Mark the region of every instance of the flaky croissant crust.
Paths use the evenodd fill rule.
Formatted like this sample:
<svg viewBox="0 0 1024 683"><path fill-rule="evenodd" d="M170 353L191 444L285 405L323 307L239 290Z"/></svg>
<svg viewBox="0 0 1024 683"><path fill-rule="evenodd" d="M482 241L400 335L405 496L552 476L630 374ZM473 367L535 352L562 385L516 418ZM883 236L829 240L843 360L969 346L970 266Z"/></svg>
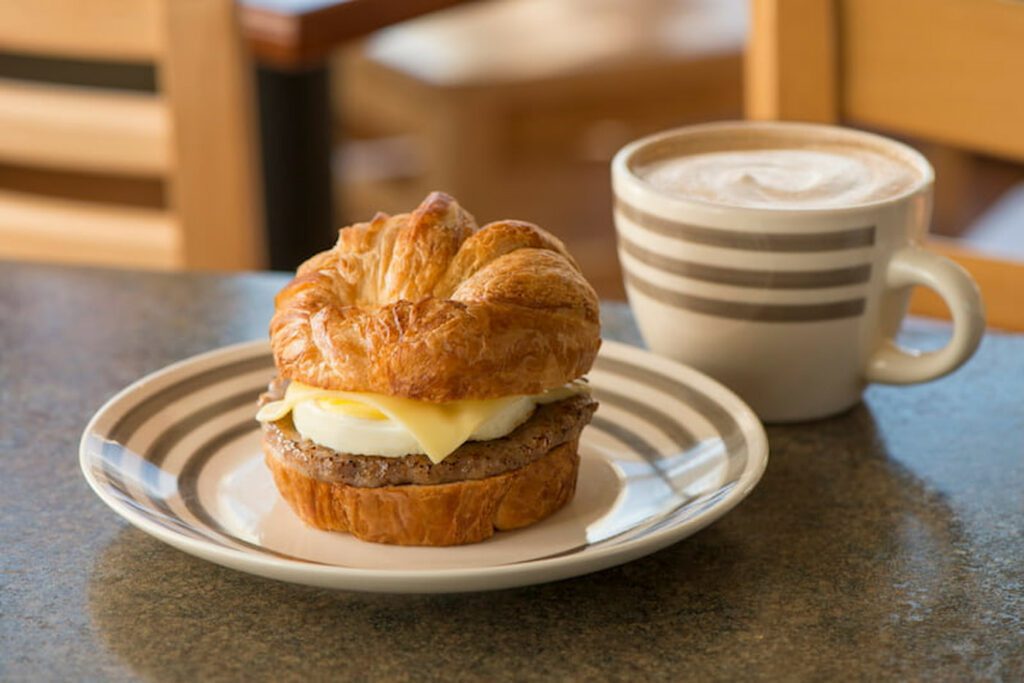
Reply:
<svg viewBox="0 0 1024 683"><path fill-rule="evenodd" d="M371 221L341 229L336 245L301 264L294 279L277 295L270 330L275 361L282 376L325 389L372 392L436 402L537 393L580 377L590 369L600 344L598 298L561 242L539 227L522 221L499 221L478 229L473 217L449 196L435 191L413 213L390 216L379 212Z"/></svg>

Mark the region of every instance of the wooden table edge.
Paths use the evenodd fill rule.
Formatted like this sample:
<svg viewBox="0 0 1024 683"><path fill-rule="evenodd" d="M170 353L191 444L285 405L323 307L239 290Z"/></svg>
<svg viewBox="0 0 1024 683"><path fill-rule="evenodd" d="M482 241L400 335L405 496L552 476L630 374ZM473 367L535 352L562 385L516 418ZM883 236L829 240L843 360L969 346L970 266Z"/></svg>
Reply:
<svg viewBox="0 0 1024 683"><path fill-rule="evenodd" d="M240 20L243 33L256 60L264 66L284 70L301 70L316 67L324 63L332 50L342 43L405 20L460 4L466 0L341 0L329 3L317 3L295 11L284 11L261 3L256 0L243 0L240 4Z"/></svg>

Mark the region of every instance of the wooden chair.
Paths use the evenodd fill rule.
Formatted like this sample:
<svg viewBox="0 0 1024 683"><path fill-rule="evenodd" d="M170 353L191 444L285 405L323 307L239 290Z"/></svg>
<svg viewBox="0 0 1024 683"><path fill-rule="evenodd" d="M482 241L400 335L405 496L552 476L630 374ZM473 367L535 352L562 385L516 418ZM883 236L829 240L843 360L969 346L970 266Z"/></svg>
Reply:
<svg viewBox="0 0 1024 683"><path fill-rule="evenodd" d="M165 207L143 207L54 196L0 186L0 258L159 268L222 269L260 268L264 263L264 233L258 199L258 173L251 71L240 39L233 0L36 0L0 4L0 51L27 55L122 63L153 63L158 83L157 93L120 91L0 78L0 162L37 174L43 169L94 177L151 178L164 182Z"/></svg>
<svg viewBox="0 0 1024 683"><path fill-rule="evenodd" d="M1024 66L1024 3L980 0L751 0L751 31L746 60L746 110L749 118L798 120L859 125L896 134L923 138L1024 163L1024 87L1020 87ZM981 287L990 326L1024 330L1024 265L965 250L951 241L932 239L928 246L957 260L970 271ZM915 292L911 310L924 315L946 315L944 306L931 292Z"/></svg>

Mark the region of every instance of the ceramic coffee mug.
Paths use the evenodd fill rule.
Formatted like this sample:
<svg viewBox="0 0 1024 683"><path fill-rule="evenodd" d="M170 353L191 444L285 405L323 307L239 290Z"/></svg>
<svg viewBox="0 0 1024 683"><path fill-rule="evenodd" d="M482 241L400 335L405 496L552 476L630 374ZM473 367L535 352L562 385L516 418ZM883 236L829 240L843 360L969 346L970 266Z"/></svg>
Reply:
<svg viewBox="0 0 1024 683"><path fill-rule="evenodd" d="M906 145L869 133L813 124L730 122L681 128L638 140L619 151L612 164L618 246L628 297L644 339L654 351L696 367L733 388L765 421L797 421L833 415L858 403L866 383L910 384L938 378L962 365L976 349L985 326L978 288L968 274L954 262L919 247L929 223L934 172L924 157ZM866 150L887 158L911 173L910 180L887 194L844 205L812 208L764 205L751 206L668 191L654 184L650 169L679 158L708 153L751 149L796 149ZM917 285L933 288L946 302L953 318L952 337L943 349L925 353L900 349L894 340L906 311L910 290Z"/></svg>

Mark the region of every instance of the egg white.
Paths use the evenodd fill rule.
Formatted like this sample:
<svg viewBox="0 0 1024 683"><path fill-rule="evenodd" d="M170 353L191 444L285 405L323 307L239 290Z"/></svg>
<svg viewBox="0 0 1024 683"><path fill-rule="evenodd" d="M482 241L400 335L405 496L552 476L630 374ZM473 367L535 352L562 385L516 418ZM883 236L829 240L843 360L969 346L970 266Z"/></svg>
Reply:
<svg viewBox="0 0 1024 683"><path fill-rule="evenodd" d="M400 423L392 419L368 419L348 415L316 400L308 400L297 403L292 410L292 418L295 428L301 436L315 443L339 452L361 455L370 455L394 457L423 453L423 449L415 437ZM473 430L468 440L489 440L506 436L531 417L539 401L539 397L522 396L510 401Z"/></svg>

